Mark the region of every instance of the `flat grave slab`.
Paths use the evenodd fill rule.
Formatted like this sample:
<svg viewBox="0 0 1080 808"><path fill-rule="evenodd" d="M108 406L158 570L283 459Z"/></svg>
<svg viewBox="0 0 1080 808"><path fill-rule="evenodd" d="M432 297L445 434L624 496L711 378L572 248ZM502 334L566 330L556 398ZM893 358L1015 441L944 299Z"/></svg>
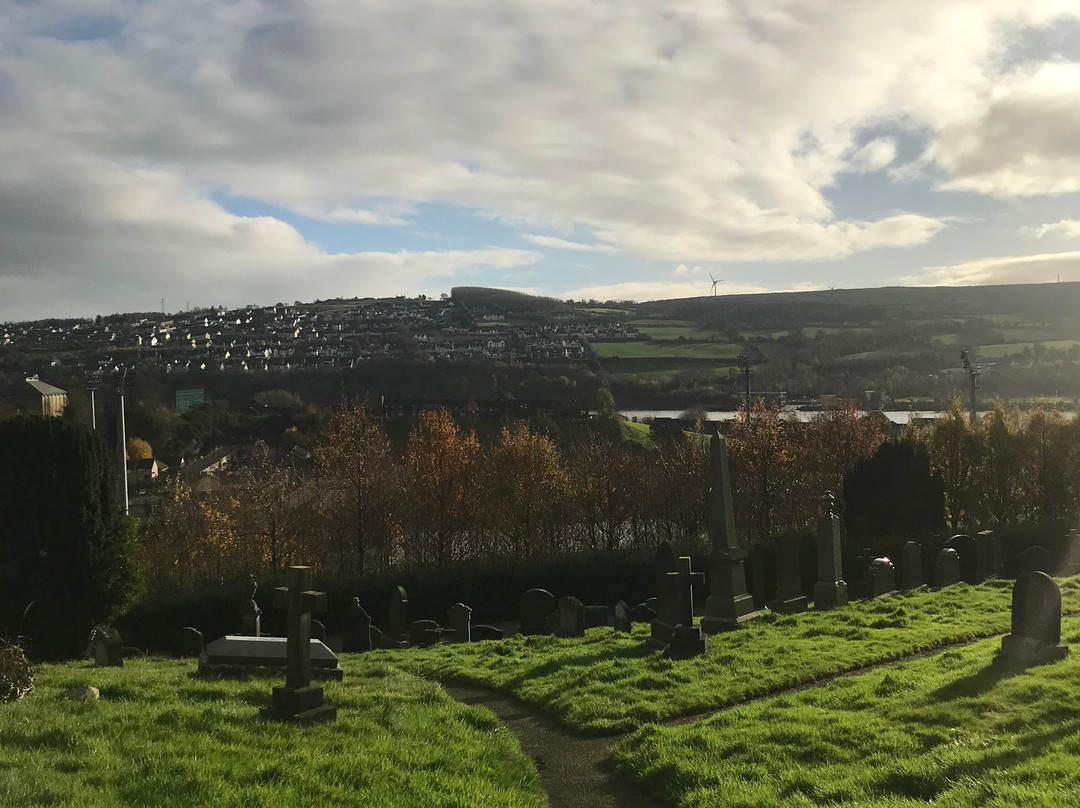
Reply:
<svg viewBox="0 0 1080 808"><path fill-rule="evenodd" d="M248 676L265 677L279 677L287 670L287 637L256 637L236 635L226 635L208 644L199 659L198 675L207 678L235 678ZM312 679L341 681L344 676L335 654L321 640L311 639L310 643Z"/></svg>

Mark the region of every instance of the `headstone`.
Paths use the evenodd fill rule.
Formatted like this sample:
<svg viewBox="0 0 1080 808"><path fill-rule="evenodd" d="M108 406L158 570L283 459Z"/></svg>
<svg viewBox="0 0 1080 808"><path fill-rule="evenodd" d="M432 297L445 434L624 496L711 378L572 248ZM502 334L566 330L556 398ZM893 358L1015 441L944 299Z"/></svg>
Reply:
<svg viewBox="0 0 1080 808"><path fill-rule="evenodd" d="M556 599L549 591L542 589L530 589L521 595L520 604L520 634L543 634L550 633L547 622L547 618L556 608Z"/></svg>
<svg viewBox="0 0 1080 808"><path fill-rule="evenodd" d="M808 605L808 598L803 595L800 562L800 544L798 538L778 539L776 543L776 597L767 604L770 611L788 614L806 612Z"/></svg>
<svg viewBox="0 0 1080 808"><path fill-rule="evenodd" d="M1052 662L1062 659L1068 654L1068 646L1061 642L1061 595L1057 584L1047 573L1039 571L1029 571L1021 574L1013 588L1011 633L1002 638L1002 646L994 661L998 664L1024 667Z"/></svg>
<svg viewBox="0 0 1080 808"><path fill-rule="evenodd" d="M201 678L220 679L224 678L271 677L278 678L288 674L288 639L284 637L252 637L241 635L226 635L207 644L199 660L197 675ZM321 641L310 639L311 678L315 679L341 681L344 675L334 652Z"/></svg>
<svg viewBox="0 0 1080 808"><path fill-rule="evenodd" d="M632 629L633 620L631 609L625 601L618 601L614 606L613 627L615 632L631 633Z"/></svg>
<svg viewBox="0 0 1080 808"><path fill-rule="evenodd" d="M761 615L755 609L753 596L747 591L745 561L749 552L738 544L734 515L734 508L725 439L715 434L710 440L710 487L708 493L708 530L712 549L707 558L710 574L710 592L705 603L705 613L701 621L701 630L708 634L734 629L746 622L756 619ZM692 620L683 624L692 625Z"/></svg>
<svg viewBox="0 0 1080 808"><path fill-rule="evenodd" d="M939 552L936 559L936 581L938 588L944 588L960 582L960 560L959 555L953 547L943 547Z"/></svg>
<svg viewBox="0 0 1080 808"><path fill-rule="evenodd" d="M448 609L447 616L447 622L454 633L452 638L457 642L469 642L472 640L471 633L471 621L472 609L461 603L456 603Z"/></svg>
<svg viewBox="0 0 1080 808"><path fill-rule="evenodd" d="M485 624L477 624L471 626L471 641L476 642L484 641L501 640L505 637L503 630L493 626Z"/></svg>
<svg viewBox="0 0 1080 808"><path fill-rule="evenodd" d="M384 632L384 645L391 646L399 646L405 644L408 639L408 599L405 589L400 586L395 586L391 591L388 609L388 616L387 625Z"/></svg>
<svg viewBox="0 0 1080 808"><path fill-rule="evenodd" d="M817 540L818 579L814 589L814 603L817 610L832 608L846 605L848 601L848 593L847 584L843 579L840 526L840 521L835 512L835 501L831 492L826 492L822 499L823 503L823 512L819 522Z"/></svg>
<svg viewBox="0 0 1080 808"><path fill-rule="evenodd" d="M670 644L675 629L678 625L700 633L700 627L694 627L694 615L692 585L704 583L704 574L693 572L690 557L678 557L678 571L666 573L666 593L661 597L657 617L652 621L650 637L647 642L653 647L663 650Z"/></svg>
<svg viewBox="0 0 1080 808"><path fill-rule="evenodd" d="M371 649L382 648L386 647L385 642L385 636L381 628L374 625L370 625L369 634L371 641Z"/></svg>
<svg viewBox="0 0 1080 808"><path fill-rule="evenodd" d="M945 543L945 547L955 549L958 554L960 567L959 571L960 579L970 584L978 584L985 580L990 574L990 547L985 541L965 534L956 534Z"/></svg>
<svg viewBox="0 0 1080 808"><path fill-rule="evenodd" d="M263 708L260 713L263 719L283 721L303 725L336 721L337 707L323 703L323 687L311 684L311 614L326 611L326 593L311 591L312 571L309 566L293 566L287 572L287 586L275 590L274 605L287 610L287 672L285 685L274 687L270 707Z"/></svg>
<svg viewBox="0 0 1080 808"><path fill-rule="evenodd" d="M631 609L630 614L632 622L639 622L644 623L651 622L656 616L656 610L650 606L643 602L636 605Z"/></svg>
<svg viewBox="0 0 1080 808"><path fill-rule="evenodd" d="M565 637L579 637L584 636L585 629L584 618L585 606L579 599L571 596L558 598L557 607L559 626L559 635Z"/></svg>
<svg viewBox="0 0 1080 808"><path fill-rule="evenodd" d="M560 614L557 607L554 611L549 614L545 620L546 634L558 634L560 631Z"/></svg>
<svg viewBox="0 0 1080 808"><path fill-rule="evenodd" d="M311 621L311 638L324 642L326 641L326 629L324 624L319 620L312 618Z"/></svg>
<svg viewBox="0 0 1080 808"><path fill-rule="evenodd" d="M585 629L607 626L610 618L610 609L606 606L584 606L584 625Z"/></svg>
<svg viewBox="0 0 1080 808"><path fill-rule="evenodd" d="M123 666L122 639L116 628L99 629L95 632L93 645L95 662L98 667L117 666Z"/></svg>
<svg viewBox="0 0 1080 808"><path fill-rule="evenodd" d="M1043 546L1036 545L1027 548L1021 553L1020 560L1020 574L1028 572L1044 572L1050 575L1049 555Z"/></svg>
<svg viewBox="0 0 1080 808"><path fill-rule="evenodd" d="M1060 561L1060 565L1057 571L1062 575L1070 576L1080 573L1080 532L1076 529L1070 529L1067 534L1063 546L1063 551Z"/></svg>
<svg viewBox="0 0 1080 808"><path fill-rule="evenodd" d="M976 536L983 553L986 577L1000 575L1003 568L1002 537L998 531L987 529L979 532Z"/></svg>
<svg viewBox="0 0 1080 808"><path fill-rule="evenodd" d="M192 627L182 627L173 633L170 645L172 656L179 658L200 656L204 649L204 641L202 633Z"/></svg>
<svg viewBox="0 0 1080 808"><path fill-rule="evenodd" d="M895 578L895 570L891 560L885 557L881 557L871 561L868 568L867 581L868 590L867 594L869 598L880 598L897 594Z"/></svg>
<svg viewBox="0 0 1080 808"><path fill-rule="evenodd" d="M663 656L672 659L684 659L704 654L706 650L706 640L698 626L687 626L679 625L672 631L669 643L665 646Z"/></svg>
<svg viewBox="0 0 1080 808"><path fill-rule="evenodd" d="M360 605L359 598L354 597L352 604L345 613L342 624L342 651L347 652L364 652L372 650L373 646L371 632L371 619L367 612Z"/></svg>
<svg viewBox="0 0 1080 808"><path fill-rule="evenodd" d="M255 599L257 588L257 582L253 576L249 580L247 585L248 597L241 605L239 611L240 634L257 637L261 635L261 616L262 612Z"/></svg>
<svg viewBox="0 0 1080 808"><path fill-rule="evenodd" d="M914 541L907 541L901 550L900 567L898 571L899 585L902 590L909 591L920 589L924 585L922 563L921 545Z"/></svg>
<svg viewBox="0 0 1080 808"><path fill-rule="evenodd" d="M419 646L427 646L437 643L441 636L441 629L438 623L433 620L417 620L410 623L408 634L410 645Z"/></svg>

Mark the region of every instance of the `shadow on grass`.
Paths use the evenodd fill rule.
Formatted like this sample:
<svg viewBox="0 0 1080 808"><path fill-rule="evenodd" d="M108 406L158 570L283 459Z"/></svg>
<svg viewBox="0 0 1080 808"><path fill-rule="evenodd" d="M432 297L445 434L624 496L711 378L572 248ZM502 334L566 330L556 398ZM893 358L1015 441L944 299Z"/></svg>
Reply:
<svg viewBox="0 0 1080 808"><path fill-rule="evenodd" d="M953 681L937 689L930 694L931 698L938 701L946 701L983 694L996 686L998 682L1022 672L1022 668L989 664L974 674Z"/></svg>
<svg viewBox="0 0 1080 808"><path fill-rule="evenodd" d="M641 644L620 648L613 651L609 649L570 656L561 656L525 671L506 681L504 689L515 693L519 686L528 681L540 677L545 677L568 667L579 666L588 668L600 662L641 659L659 652L642 642Z"/></svg>

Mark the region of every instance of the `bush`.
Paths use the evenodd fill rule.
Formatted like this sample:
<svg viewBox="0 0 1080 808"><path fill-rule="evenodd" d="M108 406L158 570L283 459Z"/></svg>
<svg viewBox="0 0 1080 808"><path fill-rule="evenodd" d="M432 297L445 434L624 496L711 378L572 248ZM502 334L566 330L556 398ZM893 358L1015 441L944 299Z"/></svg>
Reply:
<svg viewBox="0 0 1080 808"><path fill-rule="evenodd" d="M0 643L0 702L10 702L18 700L32 691L34 686L34 671L29 660L21 647L13 643Z"/></svg>

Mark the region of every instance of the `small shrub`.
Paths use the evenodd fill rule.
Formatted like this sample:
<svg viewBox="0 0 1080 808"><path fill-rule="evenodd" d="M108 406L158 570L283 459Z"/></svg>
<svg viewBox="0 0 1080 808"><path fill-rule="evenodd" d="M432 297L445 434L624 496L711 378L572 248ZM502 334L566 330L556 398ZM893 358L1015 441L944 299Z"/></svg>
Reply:
<svg viewBox="0 0 1080 808"><path fill-rule="evenodd" d="M32 691L34 686L34 670L22 648L16 644L4 642L0 647L0 702L12 702L18 700Z"/></svg>

